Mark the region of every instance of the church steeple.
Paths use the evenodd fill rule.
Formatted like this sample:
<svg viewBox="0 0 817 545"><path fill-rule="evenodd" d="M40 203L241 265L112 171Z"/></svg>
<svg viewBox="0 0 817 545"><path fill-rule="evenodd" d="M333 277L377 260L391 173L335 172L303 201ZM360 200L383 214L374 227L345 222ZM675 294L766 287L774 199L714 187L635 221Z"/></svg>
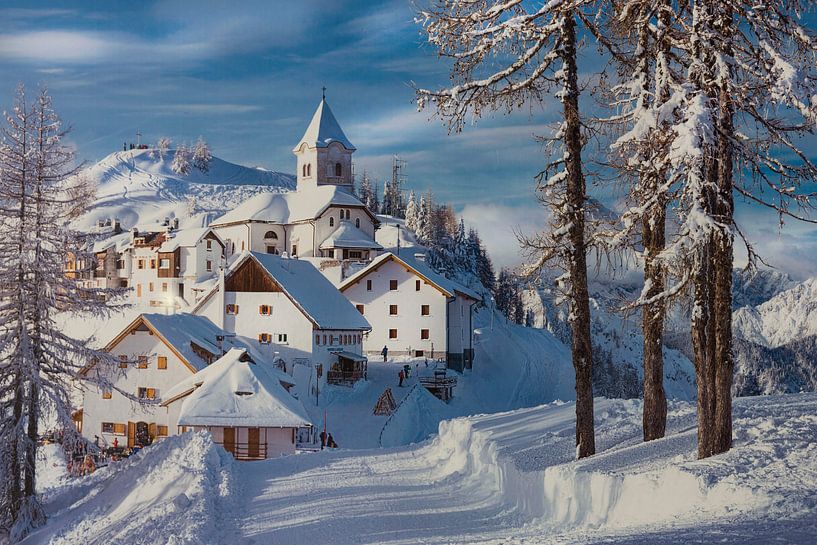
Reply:
<svg viewBox="0 0 817 545"><path fill-rule="evenodd" d="M341 186L351 191L353 185L351 156L356 149L346 136L328 105L324 94L303 136L293 151L297 158L298 188L327 185Z"/></svg>

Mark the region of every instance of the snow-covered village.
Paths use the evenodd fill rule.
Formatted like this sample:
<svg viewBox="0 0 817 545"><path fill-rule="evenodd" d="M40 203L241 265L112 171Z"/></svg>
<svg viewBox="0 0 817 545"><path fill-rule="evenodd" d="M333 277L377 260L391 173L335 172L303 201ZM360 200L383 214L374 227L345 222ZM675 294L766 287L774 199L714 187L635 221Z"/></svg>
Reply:
<svg viewBox="0 0 817 545"><path fill-rule="evenodd" d="M4 0L0 7L0 349L0 545L479 544L817 544L817 3L808 1L671 0L544 0L216 1L75 2Z"/></svg>

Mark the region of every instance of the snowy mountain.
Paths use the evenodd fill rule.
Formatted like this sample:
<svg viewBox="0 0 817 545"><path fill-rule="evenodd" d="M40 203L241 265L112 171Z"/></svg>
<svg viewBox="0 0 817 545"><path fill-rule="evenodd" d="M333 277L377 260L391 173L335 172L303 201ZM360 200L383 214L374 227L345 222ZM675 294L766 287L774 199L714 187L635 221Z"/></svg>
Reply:
<svg viewBox="0 0 817 545"><path fill-rule="evenodd" d="M295 177L289 174L242 166L213 157L206 173L192 167L187 175L178 175L171 167L174 150L170 150L161 158L156 150L132 150L115 152L78 174L96 186L97 197L89 212L75 223L75 227L86 232L94 229L99 221L119 219L122 229L162 222L166 218L179 218L181 227L200 226L261 191L278 191L295 189Z"/></svg>
<svg viewBox="0 0 817 545"><path fill-rule="evenodd" d="M817 334L817 278L812 278L799 283L758 305L740 308L733 313L733 325L736 336L766 347L776 347Z"/></svg>

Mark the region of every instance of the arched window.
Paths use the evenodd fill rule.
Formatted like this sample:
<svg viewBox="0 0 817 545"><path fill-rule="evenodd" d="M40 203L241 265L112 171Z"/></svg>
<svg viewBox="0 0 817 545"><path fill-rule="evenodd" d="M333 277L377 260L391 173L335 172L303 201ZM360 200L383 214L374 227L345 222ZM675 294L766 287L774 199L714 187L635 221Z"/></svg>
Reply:
<svg viewBox="0 0 817 545"><path fill-rule="evenodd" d="M335 176L339 177L342 176L342 167L341 163L336 163L335 166Z"/></svg>
<svg viewBox="0 0 817 545"><path fill-rule="evenodd" d="M345 216L348 221L350 218L350 210L347 209L345 212Z"/></svg>
<svg viewBox="0 0 817 545"><path fill-rule="evenodd" d="M311 176L311 163L307 164L306 176L308 177Z"/></svg>
<svg viewBox="0 0 817 545"><path fill-rule="evenodd" d="M307 165L303 165L302 168L302 176L305 177L307 176Z"/></svg>
<svg viewBox="0 0 817 545"><path fill-rule="evenodd" d="M334 226L334 217L330 217L329 220L329 226L332 227Z"/></svg>
<svg viewBox="0 0 817 545"><path fill-rule="evenodd" d="M278 239L278 235L273 231L267 231L264 236L265 239L271 239L276 240Z"/></svg>
<svg viewBox="0 0 817 545"><path fill-rule="evenodd" d="M356 218L355 222L355 226L358 228L360 228L360 218Z"/></svg>
<svg viewBox="0 0 817 545"><path fill-rule="evenodd" d="M344 212L341 208L341 210L339 210L339 219L342 220L344 219Z"/></svg>

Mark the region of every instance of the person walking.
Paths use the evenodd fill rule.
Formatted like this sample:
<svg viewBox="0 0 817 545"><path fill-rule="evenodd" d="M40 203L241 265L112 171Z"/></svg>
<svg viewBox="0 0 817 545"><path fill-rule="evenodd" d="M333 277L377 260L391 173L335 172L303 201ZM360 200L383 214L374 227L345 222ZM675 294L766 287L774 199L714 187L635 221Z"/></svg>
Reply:
<svg viewBox="0 0 817 545"><path fill-rule="evenodd" d="M399 372L398 377L399 375L399 387L402 387L405 376L405 374L403 370L401 369Z"/></svg>
<svg viewBox="0 0 817 545"><path fill-rule="evenodd" d="M321 444L321 448L322 450L326 447L327 443L327 435L325 431L321 431L319 435L320 436Z"/></svg>
<svg viewBox="0 0 817 545"><path fill-rule="evenodd" d="M381 353L383 357L383 362L387 362L388 348L385 344L381 352Z"/></svg>

